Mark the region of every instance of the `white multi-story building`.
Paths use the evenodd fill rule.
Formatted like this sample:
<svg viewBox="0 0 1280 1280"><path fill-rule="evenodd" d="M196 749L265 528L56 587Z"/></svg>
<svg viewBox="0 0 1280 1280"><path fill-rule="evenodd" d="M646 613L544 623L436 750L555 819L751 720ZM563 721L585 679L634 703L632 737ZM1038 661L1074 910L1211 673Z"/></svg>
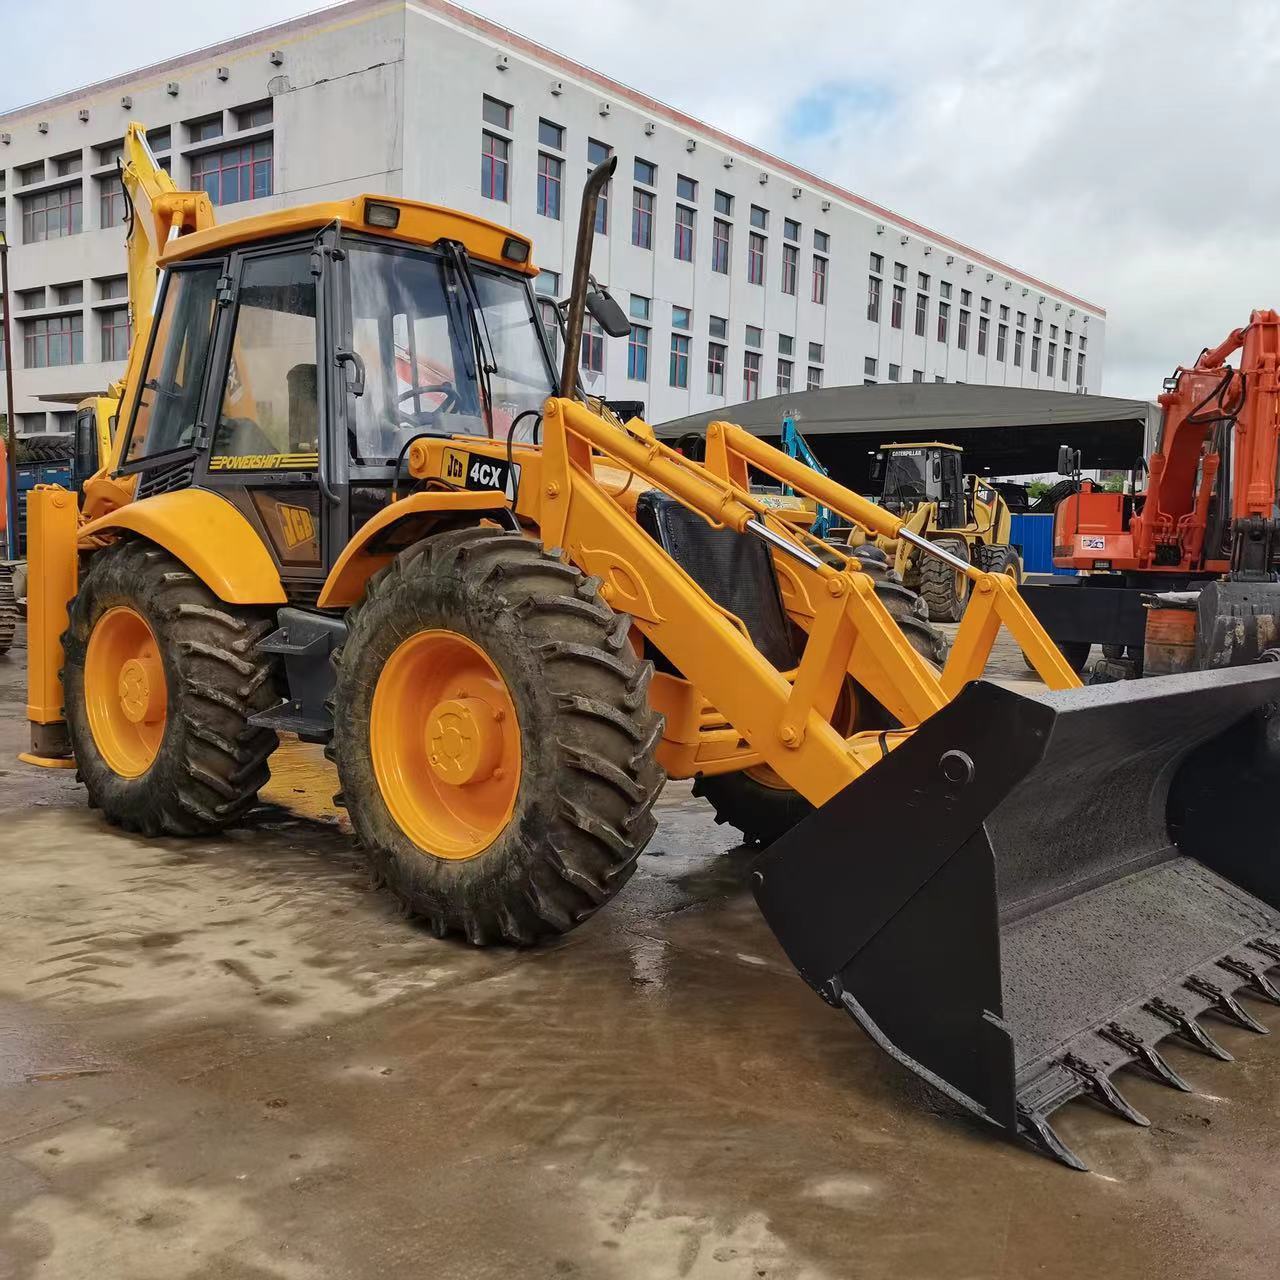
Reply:
<svg viewBox="0 0 1280 1280"><path fill-rule="evenodd" d="M588 389L614 400L642 401L654 422L784 391L865 382L972 382L1068 391L1100 391L1105 322L1104 310L729 136L443 0L354 0L0 116L0 217L10 240L16 408L20 433L70 429L70 403L120 375L128 343L122 196L114 167L127 121L140 120L179 185L206 189L223 219L365 191L404 195L474 212L533 235L541 291L555 297L568 285L581 186L592 163L615 153L619 165L598 222L592 269L633 318L630 341L583 335L583 370Z"/></svg>

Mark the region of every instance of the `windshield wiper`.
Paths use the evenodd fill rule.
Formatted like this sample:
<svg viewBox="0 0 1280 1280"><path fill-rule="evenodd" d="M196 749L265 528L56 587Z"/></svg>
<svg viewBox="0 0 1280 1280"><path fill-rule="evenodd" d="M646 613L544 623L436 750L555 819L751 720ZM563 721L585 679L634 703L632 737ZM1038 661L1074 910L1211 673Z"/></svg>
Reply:
<svg viewBox="0 0 1280 1280"><path fill-rule="evenodd" d="M494 438L494 423L491 375L499 371L484 313L480 303L468 254L463 246L453 241L447 241L444 246L447 257L462 287L469 315L472 351L489 437Z"/></svg>

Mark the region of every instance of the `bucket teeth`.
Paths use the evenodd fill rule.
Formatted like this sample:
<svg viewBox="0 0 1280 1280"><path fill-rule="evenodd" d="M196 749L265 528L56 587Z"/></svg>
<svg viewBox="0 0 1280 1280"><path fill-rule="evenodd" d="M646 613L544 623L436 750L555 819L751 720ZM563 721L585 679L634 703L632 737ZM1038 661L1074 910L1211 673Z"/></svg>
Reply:
<svg viewBox="0 0 1280 1280"><path fill-rule="evenodd" d="M1249 943L1250 947L1269 957L1271 961L1271 966L1280 964L1280 947L1272 940L1265 938L1258 938Z"/></svg>
<svg viewBox="0 0 1280 1280"><path fill-rule="evenodd" d="M1215 983L1194 974L1183 983L1187 988L1211 1001L1213 1009L1222 1016L1245 1028L1260 1034L1269 1034L1268 1029L1251 1016L1233 996Z"/></svg>
<svg viewBox="0 0 1280 1280"><path fill-rule="evenodd" d="M1176 1072L1153 1046L1146 1043L1135 1033L1117 1023L1113 1022L1100 1030L1099 1034L1133 1054L1155 1078L1181 1091L1194 1092L1193 1088Z"/></svg>
<svg viewBox="0 0 1280 1280"><path fill-rule="evenodd" d="M1246 980L1247 987L1254 994L1280 1006L1280 992L1266 975L1265 971L1245 959L1229 955L1218 962L1220 966L1229 972Z"/></svg>
<svg viewBox="0 0 1280 1280"><path fill-rule="evenodd" d="M1149 1127L1150 1121L1127 1101L1110 1080L1105 1072L1072 1052L1062 1058L1062 1064L1082 1079L1088 1090L1099 1102L1115 1111L1119 1116L1139 1126Z"/></svg>
<svg viewBox="0 0 1280 1280"><path fill-rule="evenodd" d="M1213 1057L1222 1061L1234 1061L1233 1055L1214 1040L1198 1023L1191 1015L1165 999L1157 997L1147 1002L1143 1008L1172 1024L1183 1037Z"/></svg>
<svg viewBox="0 0 1280 1280"><path fill-rule="evenodd" d="M1044 1115L1040 1112L1020 1105L1017 1109L1019 1129L1023 1137L1039 1148L1046 1154L1075 1170L1087 1172L1089 1168L1058 1136Z"/></svg>

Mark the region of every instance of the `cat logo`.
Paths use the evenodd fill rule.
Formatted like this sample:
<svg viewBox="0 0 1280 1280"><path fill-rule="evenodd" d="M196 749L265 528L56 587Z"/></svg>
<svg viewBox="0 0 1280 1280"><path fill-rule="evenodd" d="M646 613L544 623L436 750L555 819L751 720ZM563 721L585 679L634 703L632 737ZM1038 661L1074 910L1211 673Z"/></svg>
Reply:
<svg viewBox="0 0 1280 1280"><path fill-rule="evenodd" d="M465 480L467 453L457 449L447 449L443 451L442 468L442 475L444 479L456 483Z"/></svg>
<svg viewBox="0 0 1280 1280"><path fill-rule="evenodd" d="M277 503L277 510L281 525L282 535L286 548L290 550L315 539L315 527L311 512L307 508Z"/></svg>

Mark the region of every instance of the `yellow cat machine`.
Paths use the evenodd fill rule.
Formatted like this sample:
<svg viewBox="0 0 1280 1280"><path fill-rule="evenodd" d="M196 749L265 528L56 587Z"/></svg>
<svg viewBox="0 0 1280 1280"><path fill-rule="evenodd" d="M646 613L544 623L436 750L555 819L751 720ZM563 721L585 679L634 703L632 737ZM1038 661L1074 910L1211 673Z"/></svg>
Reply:
<svg viewBox="0 0 1280 1280"><path fill-rule="evenodd" d="M1009 542L1011 523L1008 503L993 484L976 475L964 475L962 449L952 444L930 442L915 444L883 444L873 460L872 479L882 484L881 506L906 521L906 529L946 549L953 559L975 565L984 571L1007 575L1020 585L1022 574L1020 555ZM968 576L942 559L921 555L917 545L901 537L879 537L878 543L892 559L905 584L919 591L926 602L932 621L959 621L971 593Z"/></svg>
<svg viewBox="0 0 1280 1280"><path fill-rule="evenodd" d="M611 421L585 405L575 372L585 312L616 335L628 321L589 278L595 206L615 159L588 178L559 377L536 306L531 243L517 231L406 198L365 195L271 212L215 227L200 196L169 192L152 205L162 275L155 319L128 377L111 457L85 488L82 523L72 495L52 487L32 495L31 759L72 759L103 818L149 837L205 835L249 817L281 730L327 745L355 831L378 880L436 931L483 943L533 944L580 926L625 886L655 826L654 805L666 777L729 777L763 769L808 810L758 858L751 880L762 911L806 981L900 1062L1001 1131L1081 1167L1047 1120L1054 1108L1085 1094L1139 1124L1113 1077L1130 1066L1183 1088L1156 1046L1172 1034L1215 1052L1198 1020L1205 1012L1258 1028L1236 992L1275 1000L1267 975L1280 957L1280 878L1258 712L1280 697L1280 667L1270 664L1085 690L1022 602L1012 575L987 572L732 424L712 423L701 463L663 445L643 420ZM911 644L861 564L778 517L751 492L752 473L790 487L873 534L901 538L966 578L971 602L940 672ZM1032 698L980 680L999 628L1006 627L1053 692Z"/></svg>

